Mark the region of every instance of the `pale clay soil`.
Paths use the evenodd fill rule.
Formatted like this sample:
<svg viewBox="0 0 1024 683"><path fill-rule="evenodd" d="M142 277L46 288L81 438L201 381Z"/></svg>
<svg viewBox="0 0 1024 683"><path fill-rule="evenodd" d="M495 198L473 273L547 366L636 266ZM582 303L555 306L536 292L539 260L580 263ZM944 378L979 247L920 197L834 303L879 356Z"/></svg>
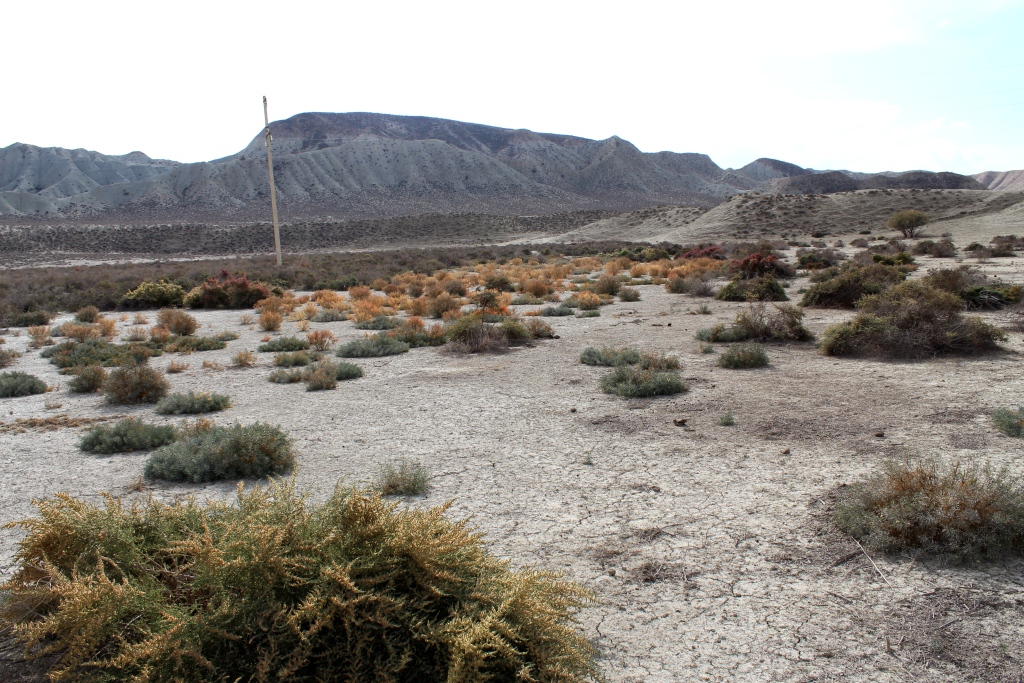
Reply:
<svg viewBox="0 0 1024 683"><path fill-rule="evenodd" d="M332 391L306 392L303 386L268 383L273 354L261 354L256 369L230 369L230 358L241 348L255 349L263 332L239 324L240 311L194 312L207 334L229 329L242 335L224 350L151 359L158 369L177 359L191 363L187 372L168 376L174 391L209 390L230 394L234 407L212 416L216 423L266 421L281 425L295 441L298 486L320 498L339 482L367 483L385 459L408 456L423 461L433 473L429 495L408 501L415 506L453 501L452 518L471 517L493 551L517 564L561 571L594 591L600 603L581 612L581 626L602 651L601 665L610 681L931 681L1018 680L1024 658L1024 585L1020 561L1003 561L966 569L910 556L868 557L830 524L828 514L836 488L859 479L905 449L928 455L985 461L1023 473L1024 440L1003 437L990 423L992 408L1024 404L1022 334L1012 331L1004 353L972 359L951 358L912 363L824 357L812 344L769 345L769 368L733 371L715 366L716 354L700 354L695 330L732 319L745 305L668 294L660 286L643 286L641 302L605 306L599 319L547 318L561 337L499 355L458 356L427 348L384 359L356 360L367 374ZM76 448L85 428L0 433L2 522L33 515L31 500L63 491L98 502L101 490L129 497L232 497L235 481L198 486L151 483L147 493L126 493L142 471L146 453L93 457ZM598 380L608 369L582 366L577 359L584 346L622 345L679 355L690 391L674 397L631 401L600 393ZM71 416L133 415L165 423L150 407L107 407L98 395L73 395L54 367L31 350L10 369L27 371L62 389L45 395L0 400L0 420L65 414ZM852 312L808 309L806 321L815 334ZM1012 282L1024 282L1020 259L994 261L984 267ZM0 536L0 574L8 576L18 533L7 529ZM311 326L330 329L343 341L363 336L350 322ZM24 351L28 338L8 335L6 348ZM923 256L918 262L929 268L953 263ZM204 359L225 364L225 371L202 369ZM735 427L717 425L728 410L735 416ZM992 312L984 317L1003 325L1009 314ZM713 315L688 313L707 301ZM792 299L807 280L798 278L789 289ZM282 334L295 334L295 323L286 323Z"/></svg>

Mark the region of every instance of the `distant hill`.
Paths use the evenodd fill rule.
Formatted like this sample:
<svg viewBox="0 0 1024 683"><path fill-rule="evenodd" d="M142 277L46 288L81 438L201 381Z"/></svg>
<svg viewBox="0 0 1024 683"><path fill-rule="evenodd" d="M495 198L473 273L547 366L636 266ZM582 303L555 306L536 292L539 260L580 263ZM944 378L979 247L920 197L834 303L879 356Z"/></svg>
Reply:
<svg viewBox="0 0 1024 683"><path fill-rule="evenodd" d="M710 208L741 192L823 193L870 187L948 187L984 189L976 180L954 174L884 174L865 176L848 172L821 172L765 157L738 169L723 169L703 153L643 152L621 137L593 140L569 135L538 133L434 118L363 113L304 113L272 124L278 202L283 220L377 218L418 214L483 213L497 215L533 215L586 210L626 211L666 204ZM268 216L269 189L262 131L239 153L209 162L187 164L151 159L140 152L116 157L89 151L39 147L18 143L0 150L0 213L9 219L119 221L130 223L250 221Z"/></svg>
<svg viewBox="0 0 1024 683"><path fill-rule="evenodd" d="M1000 191L1024 191L1024 169L1004 172L993 172L991 171L977 174L972 177L988 189Z"/></svg>

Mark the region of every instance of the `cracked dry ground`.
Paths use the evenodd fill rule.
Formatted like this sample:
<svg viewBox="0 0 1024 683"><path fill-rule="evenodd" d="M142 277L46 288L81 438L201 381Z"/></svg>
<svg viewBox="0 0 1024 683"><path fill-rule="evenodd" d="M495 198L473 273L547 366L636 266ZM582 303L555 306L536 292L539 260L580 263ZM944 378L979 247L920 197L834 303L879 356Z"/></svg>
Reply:
<svg viewBox="0 0 1024 683"><path fill-rule="evenodd" d="M207 330L233 329L243 336L222 351L192 355L188 373L167 376L175 390L215 390L231 394L235 407L213 418L221 423L259 419L281 424L297 442L299 486L321 496L339 481L367 482L383 459L407 455L424 461L434 473L431 493L411 504L428 505L454 499L453 517L471 516L493 550L520 566L530 564L563 572L594 590L600 602L581 614L582 627L601 649L603 667L610 681L740 680L745 681L919 681L1018 680L1023 659L1021 562L1009 561L963 569L907 556L869 558L831 526L828 516L837 487L858 479L904 448L925 454L986 460L1020 471L1022 443L996 433L987 416L994 407L1024 404L1020 333L1012 333L1008 353L979 358L900 363L825 358L810 344L769 346L770 368L744 371L718 368L693 339L696 328L729 321L743 305L711 301L712 315L689 315L700 301L646 286L640 302L604 307L600 319L548 318L562 338L495 356L459 357L428 349L362 363L367 376L324 393L266 382L271 353L255 369L217 372L201 369L203 359L224 363L241 348L254 348L261 333L238 325L238 312L198 312ZM31 514L30 499L62 490L93 498L102 489L122 494L140 473L145 454L91 457L75 448L82 429L0 433L4 480L0 493L4 522ZM580 366L576 360L584 346L622 344L680 355L690 392L654 400L625 400L600 393L597 381L608 369ZM4 421L59 412L81 418L131 412L159 422L151 408L107 409L98 399L60 392L61 410L45 412L43 396L2 401ZM204 486L154 486L156 496L232 496L234 483ZM15 365L55 384L63 379L33 352ZM851 313L809 310L807 323L816 332ZM347 323L323 324L344 340L363 335ZM1 536L3 564L9 564L15 536L8 530ZM728 410L735 416L735 427L717 425ZM151 362L161 368L174 358L166 355ZM8 339L8 348L24 344L24 337Z"/></svg>

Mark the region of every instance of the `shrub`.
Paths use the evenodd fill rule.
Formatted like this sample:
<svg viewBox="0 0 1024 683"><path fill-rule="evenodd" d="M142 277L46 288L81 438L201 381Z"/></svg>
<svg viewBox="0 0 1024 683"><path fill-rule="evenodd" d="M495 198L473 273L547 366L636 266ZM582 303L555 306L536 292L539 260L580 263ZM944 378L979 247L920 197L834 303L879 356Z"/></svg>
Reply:
<svg viewBox="0 0 1024 683"><path fill-rule="evenodd" d="M757 343L743 343L730 346L720 354L717 360L719 366L731 369L746 369L763 367L769 364L769 359L762 345Z"/></svg>
<svg viewBox="0 0 1024 683"><path fill-rule="evenodd" d="M770 277L790 277L794 275L793 268L781 260L774 254L766 254L759 251L750 254L741 259L731 261L729 272L739 275L743 279L750 279Z"/></svg>
<svg viewBox="0 0 1024 683"><path fill-rule="evenodd" d="M326 361L311 366L304 374L303 379L306 384L306 391L330 390L336 388L339 374L352 373L351 368L358 370L358 374L351 376L345 376L344 379L352 379L363 375L360 367L350 363L337 364ZM341 365L349 366L344 370L341 369Z"/></svg>
<svg viewBox="0 0 1024 683"><path fill-rule="evenodd" d="M624 287L618 291L618 296L621 302L635 302L640 300L640 293L637 289L629 287Z"/></svg>
<svg viewBox="0 0 1024 683"><path fill-rule="evenodd" d="M1022 298L1022 288L1017 285L1007 285L998 281L993 281L975 267L966 265L951 269L942 269L934 271L921 280L931 286L956 295L962 299L966 308L973 309L997 309L1020 302Z"/></svg>
<svg viewBox="0 0 1024 683"><path fill-rule="evenodd" d="M98 308L94 306L85 306L77 311L74 316L76 321L83 323L95 323L100 313Z"/></svg>
<svg viewBox="0 0 1024 683"><path fill-rule="evenodd" d="M108 373L100 365L90 365L88 366L81 366L74 369L74 376L70 383L70 390L74 393L92 393L100 391Z"/></svg>
<svg viewBox="0 0 1024 683"><path fill-rule="evenodd" d="M999 431L1008 436L1015 437L1021 437L1024 433L1024 407L1018 407L1017 410L1001 408L994 411L992 417L995 424Z"/></svg>
<svg viewBox="0 0 1024 683"><path fill-rule="evenodd" d="M311 319L312 322L317 323L322 323L337 322L346 320L347 316L339 310L331 308L324 308L317 312Z"/></svg>
<svg viewBox="0 0 1024 683"><path fill-rule="evenodd" d="M287 473L295 465L289 438L277 427L258 422L246 426L238 424L228 427L215 427L191 435L174 443L162 447L151 454L146 464L144 473L146 478L197 483L226 479L261 478L271 474Z"/></svg>
<svg viewBox="0 0 1024 683"><path fill-rule="evenodd" d="M127 364L116 368L107 376L102 386L102 391L108 403L121 405L147 403L156 403L166 396L169 389L169 384L163 375L148 365Z"/></svg>
<svg viewBox="0 0 1024 683"><path fill-rule="evenodd" d="M547 323L535 317L531 317L526 320L525 324L532 337L537 339L544 338L554 338L555 334L553 328Z"/></svg>
<svg viewBox="0 0 1024 683"><path fill-rule="evenodd" d="M642 369L659 371L674 370L680 369L680 363L677 357L653 353L643 353L639 365Z"/></svg>
<svg viewBox="0 0 1024 683"><path fill-rule="evenodd" d="M557 317L572 316L574 315L574 311L572 307L568 306L563 303L558 306L548 306L541 309L538 315L549 317Z"/></svg>
<svg viewBox="0 0 1024 683"><path fill-rule="evenodd" d="M147 424L138 419L129 418L119 421L112 426L100 425L93 426L80 441L80 449L85 452L101 454L110 454L154 449L172 443L179 437L174 426Z"/></svg>
<svg viewBox="0 0 1024 683"><path fill-rule="evenodd" d="M8 367L14 363L14 361L21 355L16 352L0 349L0 368Z"/></svg>
<svg viewBox="0 0 1024 683"><path fill-rule="evenodd" d="M945 238L937 242L930 240L922 240L915 244L912 251L913 255L926 255L938 258L949 258L956 255L956 248L950 239Z"/></svg>
<svg viewBox="0 0 1024 683"><path fill-rule="evenodd" d="M462 299L454 297L446 292L442 292L430 301L428 308L431 316L439 319L443 317L445 313L457 310L461 310L463 303Z"/></svg>
<svg viewBox="0 0 1024 683"><path fill-rule="evenodd" d="M208 309L219 308L242 309L253 308L258 302L271 296L270 288L264 284L250 281L244 273L232 275L225 270L221 272L219 276L205 279L199 287L190 292L185 298L183 303L190 308L204 308Z"/></svg>
<svg viewBox="0 0 1024 683"><path fill-rule="evenodd" d="M337 341L337 339L334 334L327 330L318 330L306 334L307 340L310 344L311 348L318 351L325 351L329 349L331 345Z"/></svg>
<svg viewBox="0 0 1024 683"><path fill-rule="evenodd" d="M166 327L161 325L156 325L151 328L149 333L151 342L156 345L161 346L169 341L171 336L170 330Z"/></svg>
<svg viewBox="0 0 1024 683"><path fill-rule="evenodd" d="M237 368L247 368L254 367L257 363L257 356L246 348L237 352L232 359L232 364Z"/></svg>
<svg viewBox="0 0 1024 683"><path fill-rule="evenodd" d="M683 383L677 372L671 371L662 371L645 369L629 365L620 365L615 367L612 373L602 378L600 383L602 390L606 393L632 398L671 395L687 391L688 387Z"/></svg>
<svg viewBox="0 0 1024 683"><path fill-rule="evenodd" d="M511 305L537 305L543 303L542 299L535 295L527 293L528 294L520 294L514 297L511 302Z"/></svg>
<svg viewBox="0 0 1024 683"><path fill-rule="evenodd" d="M723 324L718 324L708 328L702 328L697 331L695 338L700 341L709 342L724 342L728 343L747 340L749 337L749 332L745 327L738 325L727 326Z"/></svg>
<svg viewBox="0 0 1024 683"><path fill-rule="evenodd" d="M185 292L181 286L167 281L142 282L137 288L126 293L122 298L120 303L123 308L167 308L178 307L182 305Z"/></svg>
<svg viewBox="0 0 1024 683"><path fill-rule="evenodd" d="M602 304L602 300L598 295L588 291L577 292L574 298L575 298L577 307L583 311L596 310Z"/></svg>
<svg viewBox="0 0 1024 683"><path fill-rule="evenodd" d="M519 320L511 318L506 318L496 325L497 331L505 337L509 344L521 344L529 341L533 338L528 326Z"/></svg>
<svg viewBox="0 0 1024 683"><path fill-rule="evenodd" d="M8 623L26 620L15 632L29 653L46 643L60 657L54 671L71 673L88 683L146 670L149 680L255 681L269 678L302 681L507 681L522 673L535 680L580 683L599 679L595 648L574 629L574 613L593 599L583 587L539 570L514 571L508 561L489 554L481 535L445 514L448 508L418 509L390 504L379 496L339 487L325 501L315 503L297 492L293 482L276 483L239 494L236 503L183 499L129 507L110 497L100 505L64 496L38 502L40 517L18 523L27 533L18 545L13 576L6 582Z"/></svg>
<svg viewBox="0 0 1024 683"><path fill-rule="evenodd" d="M239 339L239 335L232 331L221 331L216 334L215 338L221 341L231 341Z"/></svg>
<svg viewBox="0 0 1024 683"><path fill-rule="evenodd" d="M148 330L145 327L138 326L131 328L123 338L125 341L134 342L145 342L150 340L150 335Z"/></svg>
<svg viewBox="0 0 1024 683"><path fill-rule="evenodd" d="M216 337L196 337L185 336L181 337L174 337L164 343L164 350L171 353L183 353L202 352L222 349L226 347L226 342Z"/></svg>
<svg viewBox="0 0 1024 683"><path fill-rule="evenodd" d="M177 335L186 336L193 334L199 328L199 324L198 320L189 314L183 311L175 309L161 309L157 315L157 320L159 325L165 327L172 333Z"/></svg>
<svg viewBox="0 0 1024 683"><path fill-rule="evenodd" d="M883 551L919 549L932 554L945 555L957 561L967 561L1020 552L1024 546L1024 492L1018 479L1010 476L1007 470L993 471L988 467L907 458L885 463L881 472L845 489L836 507L834 518L838 526L870 548Z"/></svg>
<svg viewBox="0 0 1024 683"><path fill-rule="evenodd" d="M280 369L276 369L270 373L267 380L273 383L284 384L295 383L303 381L304 373L301 369L292 370Z"/></svg>
<svg viewBox="0 0 1024 683"><path fill-rule="evenodd" d="M265 342L258 347L258 352L285 352L307 350L311 347L308 340L293 336L289 337L281 337Z"/></svg>
<svg viewBox="0 0 1024 683"><path fill-rule="evenodd" d="M729 410L718 422L719 426L735 426L736 423L733 414Z"/></svg>
<svg viewBox="0 0 1024 683"><path fill-rule="evenodd" d="M362 330L389 330L394 329L400 326L402 322L399 318L383 315L379 315L368 320L356 323L355 328Z"/></svg>
<svg viewBox="0 0 1024 683"><path fill-rule="evenodd" d="M479 311L449 323L445 333L449 351L460 353L496 352L507 349L509 344L508 339L502 331L495 326L484 322L483 316Z"/></svg>
<svg viewBox="0 0 1024 683"><path fill-rule="evenodd" d="M59 329L60 334L76 342L84 342L89 340L98 339L100 336L100 331L98 326L91 324L81 324L65 323L58 328L54 328L55 333Z"/></svg>
<svg viewBox="0 0 1024 683"><path fill-rule="evenodd" d="M353 363L343 362L333 363L335 375L335 379L339 381L344 381L359 378L364 376L364 370L358 365Z"/></svg>
<svg viewBox="0 0 1024 683"><path fill-rule="evenodd" d="M668 278L664 285L665 289L668 293L679 294L683 294L688 292L687 279L676 276Z"/></svg>
<svg viewBox="0 0 1024 683"><path fill-rule="evenodd" d="M804 341L813 340L814 336L802 323L804 313L801 309L789 304L773 304L774 311L769 310L763 302L749 305L749 309L737 315L735 325L745 330L747 339L759 341Z"/></svg>
<svg viewBox="0 0 1024 683"><path fill-rule="evenodd" d="M917 236L922 230L924 225L928 223L928 216L919 210L903 210L895 213L888 220L887 224L890 229L898 230L905 238L912 238Z"/></svg>
<svg viewBox="0 0 1024 683"><path fill-rule="evenodd" d="M797 257L799 266L807 270L818 270L834 266L846 258L845 254L835 249L797 249Z"/></svg>
<svg viewBox="0 0 1024 683"><path fill-rule="evenodd" d="M600 349L593 347L585 347L579 358L579 362L586 365L610 367L624 365L634 365L640 363L642 359L640 352L634 348L611 347L604 347Z"/></svg>
<svg viewBox="0 0 1024 683"><path fill-rule="evenodd" d="M485 278L484 283L485 290L486 289L494 290L502 292L510 292L514 291L514 287L508 277L496 275Z"/></svg>
<svg viewBox="0 0 1024 683"><path fill-rule="evenodd" d="M421 495L429 489L429 470L419 462L406 458L402 458L395 460L390 460L380 464L373 488L384 496L396 495L401 496Z"/></svg>
<svg viewBox="0 0 1024 683"><path fill-rule="evenodd" d="M47 390L47 386L43 381L32 375L22 372L15 371L11 372L0 373L0 398L20 397L45 393Z"/></svg>
<svg viewBox="0 0 1024 683"><path fill-rule="evenodd" d="M309 354L305 351L299 351L295 352L288 352L276 354L274 361L275 366L287 368L308 366L312 361Z"/></svg>
<svg viewBox="0 0 1024 683"><path fill-rule="evenodd" d="M437 346L445 343L444 327L438 323L426 328L421 318L413 316L403 322L402 326L388 333L389 337L405 343L412 347Z"/></svg>
<svg viewBox="0 0 1024 683"><path fill-rule="evenodd" d="M283 321L284 317L281 313L272 310L266 309L259 314L258 323L263 331L275 331L279 330Z"/></svg>
<svg viewBox="0 0 1024 683"><path fill-rule="evenodd" d="M231 407L230 397L224 395L207 392L195 393L189 390L188 394L176 393L170 395L163 399L156 405L155 410L158 414L167 415L174 415L197 414L220 411Z"/></svg>
<svg viewBox="0 0 1024 683"><path fill-rule="evenodd" d="M167 367L165 372L168 374L175 374L183 372L189 368L189 364L177 361L172 361Z"/></svg>
<svg viewBox="0 0 1024 683"><path fill-rule="evenodd" d="M894 255L878 254L874 254L872 257L873 262L888 266L895 266L911 264L915 261L913 257L909 252L904 252L900 251Z"/></svg>
<svg viewBox="0 0 1024 683"><path fill-rule="evenodd" d="M50 359L50 363L61 369L92 365L114 366L127 362L145 362L146 358L156 354L153 350L141 345L117 345L95 339L80 343L69 341L44 349L41 355Z"/></svg>
<svg viewBox="0 0 1024 683"><path fill-rule="evenodd" d="M620 279L611 275L603 275L590 285L590 290L595 293L614 296L619 293L622 283Z"/></svg>
<svg viewBox="0 0 1024 683"><path fill-rule="evenodd" d="M800 302L800 306L853 308L864 295L877 294L905 279L906 275L896 268L879 264L861 265L850 263L826 275L831 276L810 286Z"/></svg>
<svg viewBox="0 0 1024 683"><path fill-rule="evenodd" d="M388 336L387 333L381 332L374 336L352 341L339 347L336 353L337 357L348 358L364 358L390 356L408 352L410 347L408 343Z"/></svg>
<svg viewBox="0 0 1024 683"><path fill-rule="evenodd" d="M963 301L955 295L929 286L922 281L906 281L880 294L863 297L858 303L859 312L854 320L829 327L823 336L822 349L826 355L874 355L883 357L916 359L947 354L968 354L994 350L1005 336L1000 330L976 317L962 315Z"/></svg>
<svg viewBox="0 0 1024 683"><path fill-rule="evenodd" d="M771 276L747 279L736 276L718 292L717 299L725 301L787 301L788 297L779 283Z"/></svg>
<svg viewBox="0 0 1024 683"><path fill-rule="evenodd" d="M11 321L11 325L15 327L24 327L48 325L53 316L46 311L34 310L16 314Z"/></svg>

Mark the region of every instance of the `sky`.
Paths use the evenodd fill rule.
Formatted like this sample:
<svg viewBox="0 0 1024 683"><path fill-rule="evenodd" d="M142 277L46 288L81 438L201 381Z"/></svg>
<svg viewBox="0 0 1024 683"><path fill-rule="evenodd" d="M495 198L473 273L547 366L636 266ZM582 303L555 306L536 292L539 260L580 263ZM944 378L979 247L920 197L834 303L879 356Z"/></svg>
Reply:
<svg viewBox="0 0 1024 683"><path fill-rule="evenodd" d="M219 158L240 151L263 127L262 95L268 96L272 121L309 111L363 111L427 116L602 139L616 134L645 151L703 152L724 167L738 167L763 156L811 167L873 172L919 169L965 173L1024 168L1024 0L900 0L733 2L563 2L559 0L504 2L237 2L229 1L79 2L7 3L4 8L5 37L4 99L0 102L0 148L15 142L88 149L118 155L139 149L153 157L189 162Z"/></svg>

